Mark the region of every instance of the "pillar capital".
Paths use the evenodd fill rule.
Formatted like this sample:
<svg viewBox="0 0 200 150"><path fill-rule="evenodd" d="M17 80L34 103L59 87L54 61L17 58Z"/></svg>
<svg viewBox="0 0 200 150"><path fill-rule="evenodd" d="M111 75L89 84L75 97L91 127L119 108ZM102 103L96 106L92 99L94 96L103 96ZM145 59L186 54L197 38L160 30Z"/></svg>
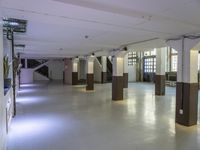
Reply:
<svg viewBox="0 0 200 150"><path fill-rule="evenodd" d="M72 58L72 62L74 63L78 63L79 62L79 58Z"/></svg>
<svg viewBox="0 0 200 150"><path fill-rule="evenodd" d="M128 52L128 51L127 47L122 47L124 48L115 49L111 51L110 52L110 56L119 57L124 57Z"/></svg>
<svg viewBox="0 0 200 150"><path fill-rule="evenodd" d="M92 55L93 56L87 56L86 59L87 61L94 62L94 61L96 57Z"/></svg>
<svg viewBox="0 0 200 150"><path fill-rule="evenodd" d="M120 51L116 51L112 52L112 56L116 57L120 57L124 58L125 56L128 52L124 50L118 50Z"/></svg>
<svg viewBox="0 0 200 150"><path fill-rule="evenodd" d="M177 39L170 39L166 41L166 44L172 48L173 48L179 52L180 51L188 51L192 49L200 42L200 38L195 38L197 39L193 38L186 37L182 36L184 37Z"/></svg>

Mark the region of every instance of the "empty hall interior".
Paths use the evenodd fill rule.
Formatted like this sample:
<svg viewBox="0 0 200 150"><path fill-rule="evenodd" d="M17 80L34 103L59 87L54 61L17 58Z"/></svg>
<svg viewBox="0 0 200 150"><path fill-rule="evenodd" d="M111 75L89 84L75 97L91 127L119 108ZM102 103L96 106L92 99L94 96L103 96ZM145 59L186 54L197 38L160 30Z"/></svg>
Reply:
<svg viewBox="0 0 200 150"><path fill-rule="evenodd" d="M0 150L126 150L200 150L200 100L199 96L200 78L200 0L194 0L60 0L0 0L0 137Z"/></svg>

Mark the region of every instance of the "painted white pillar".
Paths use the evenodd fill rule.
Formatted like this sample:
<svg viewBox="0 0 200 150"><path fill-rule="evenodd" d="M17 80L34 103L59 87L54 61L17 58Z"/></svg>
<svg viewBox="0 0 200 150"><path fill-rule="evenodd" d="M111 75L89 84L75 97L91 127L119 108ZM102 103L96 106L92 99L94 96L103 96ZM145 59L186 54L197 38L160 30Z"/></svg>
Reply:
<svg viewBox="0 0 200 150"><path fill-rule="evenodd" d="M113 59L113 76L123 76L123 75L124 69L123 71L124 65L124 58L123 57L119 57L115 56Z"/></svg>
<svg viewBox="0 0 200 150"><path fill-rule="evenodd" d="M198 81L198 51L196 50L186 50L184 51L179 51L178 54L178 65L177 78L177 82L190 83L197 83Z"/></svg>
<svg viewBox="0 0 200 150"><path fill-rule="evenodd" d="M124 66L123 71L124 73L128 73L128 52L124 57Z"/></svg>
<svg viewBox="0 0 200 150"><path fill-rule="evenodd" d="M94 72L94 57L91 56L87 58L87 74L93 74Z"/></svg>
<svg viewBox="0 0 200 150"><path fill-rule="evenodd" d="M165 65L166 61L166 57L165 59L166 55L167 47L163 47L165 48L157 48L156 51L156 75L165 75L165 71L166 63Z"/></svg>
<svg viewBox="0 0 200 150"><path fill-rule="evenodd" d="M72 61L72 72L78 72L78 68L79 58L73 58Z"/></svg>
<svg viewBox="0 0 200 150"><path fill-rule="evenodd" d="M107 72L107 56L101 56L102 68L102 72Z"/></svg>
<svg viewBox="0 0 200 150"><path fill-rule="evenodd" d="M28 66L27 57L26 59L25 57L25 67L27 70Z"/></svg>
<svg viewBox="0 0 200 150"><path fill-rule="evenodd" d="M183 37L182 39L178 40L173 40L167 41L167 44L178 51L178 69L177 73L176 94L176 122L182 125L187 126L197 125L198 111L198 77L197 79L198 73L198 50L194 50L193 48L200 42L200 37L199 39L189 38Z"/></svg>

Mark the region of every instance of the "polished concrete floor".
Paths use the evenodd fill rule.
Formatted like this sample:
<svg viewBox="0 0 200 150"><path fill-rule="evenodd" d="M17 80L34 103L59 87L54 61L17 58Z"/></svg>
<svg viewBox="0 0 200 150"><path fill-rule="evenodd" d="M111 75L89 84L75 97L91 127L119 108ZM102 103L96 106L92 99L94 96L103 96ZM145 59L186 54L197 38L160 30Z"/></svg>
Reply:
<svg viewBox="0 0 200 150"><path fill-rule="evenodd" d="M111 84L95 84L95 91L90 92L86 92L84 86L65 86L57 82L46 83L22 85L17 102L17 117L13 120L9 134L9 138L7 150L200 150L200 124L192 127L184 127L174 123L175 103L175 88L167 87L166 92L166 96L154 96L154 84L136 83L130 83L128 89L124 90L125 100L116 102L111 101Z"/></svg>

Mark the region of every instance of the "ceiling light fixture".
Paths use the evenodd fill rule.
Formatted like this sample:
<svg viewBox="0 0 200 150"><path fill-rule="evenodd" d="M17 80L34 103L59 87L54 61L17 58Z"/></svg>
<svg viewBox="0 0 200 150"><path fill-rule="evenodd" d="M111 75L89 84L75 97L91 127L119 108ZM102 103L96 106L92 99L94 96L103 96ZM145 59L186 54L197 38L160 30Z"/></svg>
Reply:
<svg viewBox="0 0 200 150"><path fill-rule="evenodd" d="M4 31L12 30L14 32L19 32L24 33L26 32L27 24L27 20L18 19L14 18L3 18L3 23Z"/></svg>
<svg viewBox="0 0 200 150"><path fill-rule="evenodd" d="M90 37L87 35L85 35L85 39L88 39Z"/></svg>

